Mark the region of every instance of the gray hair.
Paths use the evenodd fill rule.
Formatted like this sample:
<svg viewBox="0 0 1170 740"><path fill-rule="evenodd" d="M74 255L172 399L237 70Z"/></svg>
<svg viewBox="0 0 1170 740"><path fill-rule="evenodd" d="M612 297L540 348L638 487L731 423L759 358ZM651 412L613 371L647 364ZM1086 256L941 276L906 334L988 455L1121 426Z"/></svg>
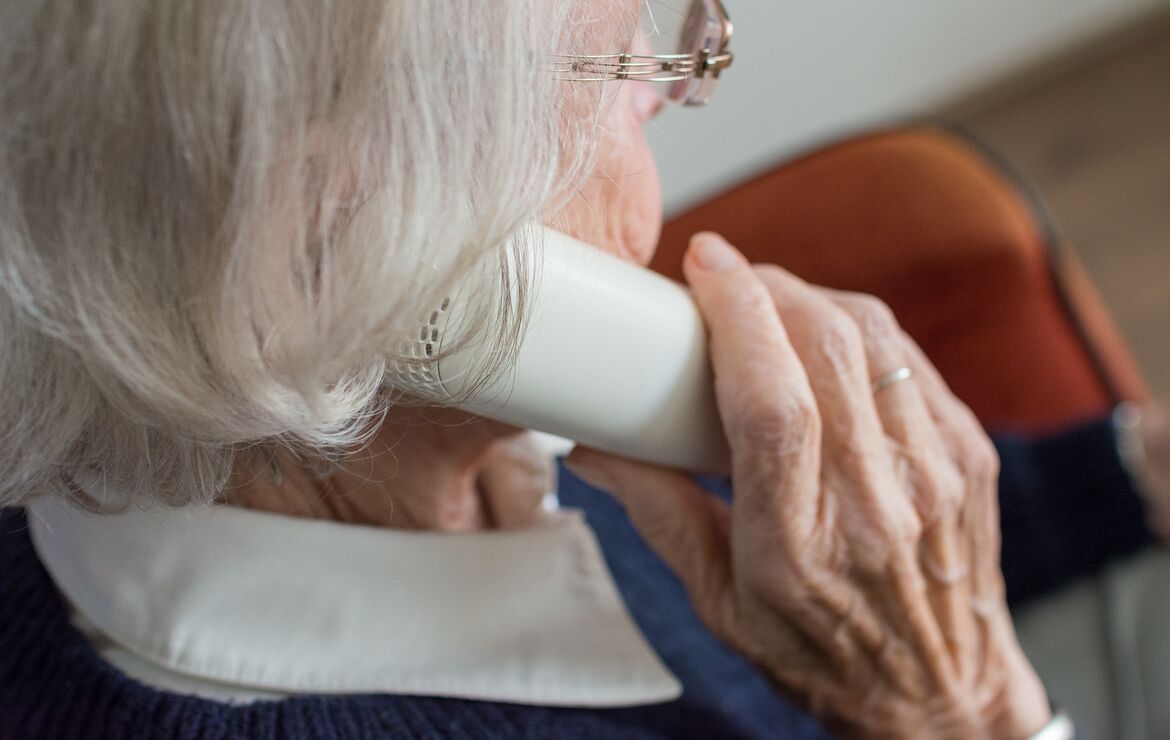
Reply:
<svg viewBox="0 0 1170 740"><path fill-rule="evenodd" d="M586 45L584 25L572 19L571 0L334 0L103 1L25 0L0 8L0 401L0 506L41 494L66 494L105 506L141 500L206 501L218 495L240 448L272 440L319 449L359 443L386 402L384 370L396 357L403 332L458 272L485 253L516 254L542 210L566 197L590 165L594 93L565 94L542 61L547 54ZM354 210L376 195L388 197L381 238L356 244L342 238ZM490 328L506 349L522 318L521 306L504 306Z"/></svg>

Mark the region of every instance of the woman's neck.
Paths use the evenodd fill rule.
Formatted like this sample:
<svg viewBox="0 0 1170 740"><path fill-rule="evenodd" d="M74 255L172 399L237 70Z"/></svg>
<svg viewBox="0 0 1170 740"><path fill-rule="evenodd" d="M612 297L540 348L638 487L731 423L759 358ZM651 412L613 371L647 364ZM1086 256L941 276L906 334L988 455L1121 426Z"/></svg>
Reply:
<svg viewBox="0 0 1170 740"><path fill-rule="evenodd" d="M256 449L240 456L221 503L274 513L401 529L459 531L524 526L540 517L542 496L551 489L551 464L536 450L522 430L450 409L424 408L396 408L389 414L370 444L336 461L308 460L287 450L269 447Z"/></svg>

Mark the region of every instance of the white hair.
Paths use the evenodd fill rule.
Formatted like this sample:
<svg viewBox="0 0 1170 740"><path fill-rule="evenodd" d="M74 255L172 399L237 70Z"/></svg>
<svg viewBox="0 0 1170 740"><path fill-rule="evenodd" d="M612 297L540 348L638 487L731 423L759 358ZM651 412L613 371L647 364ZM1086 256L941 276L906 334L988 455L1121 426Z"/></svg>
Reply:
<svg viewBox="0 0 1170 740"><path fill-rule="evenodd" d="M417 314L458 272L487 251L503 255L526 238L541 211L565 196L588 166L592 133L587 100L567 96L548 71L547 55L587 42L568 0L293 0L107 1L25 0L0 8L0 436L0 506L43 494L65 494L103 505L150 500L180 503L211 500L222 490L236 450L272 439L318 449L358 443L385 404L383 373ZM354 209L377 194L388 199L381 238L356 245L341 238ZM505 348L518 329L520 306L506 307L490 327Z"/></svg>

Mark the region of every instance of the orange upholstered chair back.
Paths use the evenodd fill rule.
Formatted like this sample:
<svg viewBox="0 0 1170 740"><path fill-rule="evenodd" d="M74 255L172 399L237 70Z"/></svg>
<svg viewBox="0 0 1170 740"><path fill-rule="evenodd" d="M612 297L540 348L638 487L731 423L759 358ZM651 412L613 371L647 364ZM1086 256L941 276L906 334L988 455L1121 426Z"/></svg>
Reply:
<svg viewBox="0 0 1170 740"><path fill-rule="evenodd" d="M1013 178L966 138L933 126L915 126L880 132L838 143L778 167L667 222L653 268L679 279L681 256L692 233L702 230L719 231L755 261L777 263L814 283L876 295L886 301L958 394L988 427L1041 431L1106 413L1120 399L1142 400L1147 393L1134 363L1075 257L1058 247L1043 212Z"/></svg>

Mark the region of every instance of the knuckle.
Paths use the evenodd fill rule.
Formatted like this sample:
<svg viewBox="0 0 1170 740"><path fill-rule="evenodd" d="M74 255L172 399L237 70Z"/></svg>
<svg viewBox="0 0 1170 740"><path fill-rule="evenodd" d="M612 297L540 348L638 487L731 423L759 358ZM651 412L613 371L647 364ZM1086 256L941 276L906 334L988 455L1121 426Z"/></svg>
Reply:
<svg viewBox="0 0 1170 740"><path fill-rule="evenodd" d="M819 432L819 418L815 402L804 393L796 392L779 392L745 400L739 407L747 409L739 421L737 429L740 442L748 449L770 453L781 452L796 443L801 443L811 435Z"/></svg>
<svg viewBox="0 0 1170 740"><path fill-rule="evenodd" d="M746 596L769 612L790 612L809 607L820 600L819 594L825 590L824 583L830 575L795 553L787 562L776 568L754 568L747 572L742 581Z"/></svg>
<svg viewBox="0 0 1170 740"><path fill-rule="evenodd" d="M868 498L871 503L864 513L859 512L851 543L857 552L865 554L859 560L859 567L863 570L882 571L897 553L915 549L923 537L923 524L915 508L905 496L890 496L891 490L873 490Z"/></svg>
<svg viewBox="0 0 1170 740"><path fill-rule="evenodd" d="M916 546L921 540L923 532L923 527L920 519L910 506L896 508L876 522L876 535L879 543L888 552L903 548Z"/></svg>
<svg viewBox="0 0 1170 740"><path fill-rule="evenodd" d="M944 400L947 410L945 423L949 438L953 440L952 445L953 463L964 477L995 481L1000 473L1000 460L998 452L993 443L971 410L950 392Z"/></svg>
<svg viewBox="0 0 1170 740"><path fill-rule="evenodd" d="M847 300L858 323L866 334L893 337L900 334L900 328L893 311L885 302L878 298L867 294L851 294Z"/></svg>
<svg viewBox="0 0 1170 740"><path fill-rule="evenodd" d="M865 356L864 338L860 327L845 311L835 308L826 311L819 324L820 340L820 351L823 357L832 367L840 369L864 362Z"/></svg>
<svg viewBox="0 0 1170 740"><path fill-rule="evenodd" d="M853 593L842 579L831 571L823 568L810 569L803 574L803 588L805 600L822 610L838 617L846 617L854 606Z"/></svg>
<svg viewBox="0 0 1170 740"><path fill-rule="evenodd" d="M899 455L904 462L905 478L919 512L926 520L932 520L947 507L952 505L963 496L964 489L962 475L949 454L942 445L901 446Z"/></svg>
<svg viewBox="0 0 1170 740"><path fill-rule="evenodd" d="M998 476L1000 468L1000 459L997 451L990 439L981 431L969 434L964 449L963 462L969 475L981 481L995 480Z"/></svg>
<svg viewBox="0 0 1170 740"><path fill-rule="evenodd" d="M948 464L931 466L920 476L921 488L918 495L923 516L931 522L955 516L961 507L964 494L964 488L961 475L955 467Z"/></svg>
<svg viewBox="0 0 1170 740"><path fill-rule="evenodd" d="M768 292L757 285L746 284L736 294L734 301L734 308L737 314L759 315L775 313L775 306Z"/></svg>
<svg viewBox="0 0 1170 740"><path fill-rule="evenodd" d="M894 507L889 518L888 535L894 542L902 544L917 544L922 538L924 530L922 520L912 502L905 496L900 496L898 500L898 504Z"/></svg>
<svg viewBox="0 0 1170 740"><path fill-rule="evenodd" d="M768 611L783 611L787 604L803 601L804 591L801 582L763 569L753 568L746 572L740 583L745 599L754 602Z"/></svg>

